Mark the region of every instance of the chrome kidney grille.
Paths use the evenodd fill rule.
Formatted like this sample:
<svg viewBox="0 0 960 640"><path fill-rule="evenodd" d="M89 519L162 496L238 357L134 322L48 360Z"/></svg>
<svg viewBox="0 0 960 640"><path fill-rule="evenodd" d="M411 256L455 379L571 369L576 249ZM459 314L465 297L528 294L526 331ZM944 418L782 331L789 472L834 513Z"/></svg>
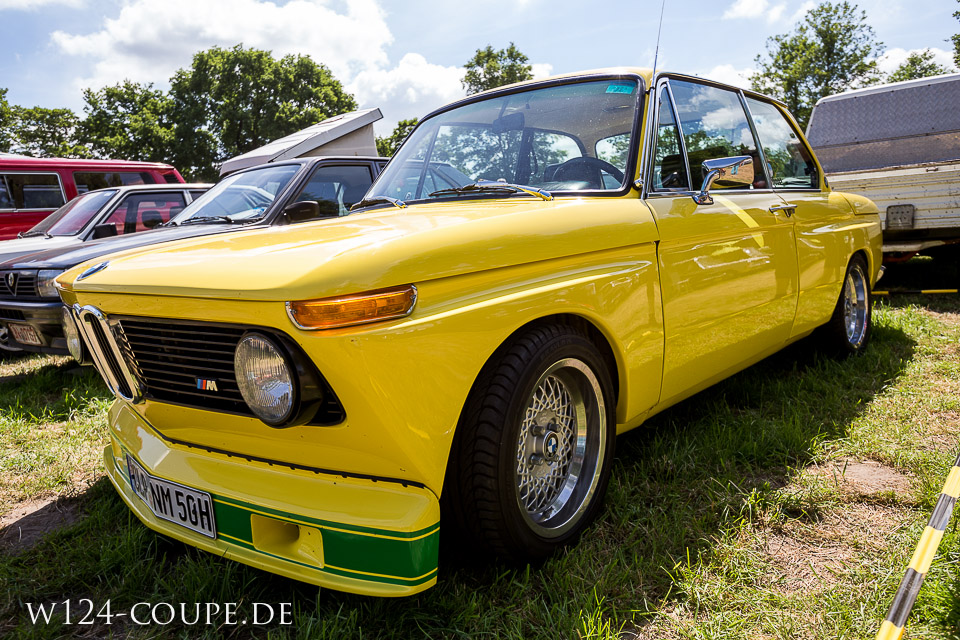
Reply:
<svg viewBox="0 0 960 640"><path fill-rule="evenodd" d="M142 385L124 355L114 327L105 315L97 307L75 305L73 311L77 324L94 364L112 392L120 398L136 403L143 400Z"/></svg>

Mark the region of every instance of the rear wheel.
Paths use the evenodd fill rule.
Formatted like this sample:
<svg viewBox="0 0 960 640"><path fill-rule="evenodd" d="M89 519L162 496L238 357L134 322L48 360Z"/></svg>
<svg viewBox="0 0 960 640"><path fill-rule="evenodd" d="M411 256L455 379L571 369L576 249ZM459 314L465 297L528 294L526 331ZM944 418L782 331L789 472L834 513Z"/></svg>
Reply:
<svg viewBox="0 0 960 640"><path fill-rule="evenodd" d="M576 538L599 511L610 471L615 433L610 367L587 336L572 327L558 324L535 327L515 340L485 368L473 390L460 423L444 496L461 529L474 541L505 558L523 561L541 559Z"/></svg>
<svg viewBox="0 0 960 640"><path fill-rule="evenodd" d="M870 288L866 262L859 254L851 259L847 269L838 301L830 321L822 328L822 342L827 350L842 357L857 354L863 351L869 341L872 320Z"/></svg>

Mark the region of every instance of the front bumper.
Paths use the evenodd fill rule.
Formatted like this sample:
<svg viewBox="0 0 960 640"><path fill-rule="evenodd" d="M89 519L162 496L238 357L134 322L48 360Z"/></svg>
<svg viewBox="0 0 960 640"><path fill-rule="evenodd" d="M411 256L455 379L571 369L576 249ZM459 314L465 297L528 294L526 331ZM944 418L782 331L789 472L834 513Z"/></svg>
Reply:
<svg viewBox="0 0 960 640"><path fill-rule="evenodd" d="M106 473L125 502L148 527L206 551L284 576L341 591L378 596L407 596L427 589L436 583L439 540L439 506L437 498L429 489L409 485L312 473L168 443L125 403L117 401L110 412L111 442L104 451ZM157 517L131 487L124 454L131 454L152 475L212 494L217 535L215 540Z"/></svg>
<svg viewBox="0 0 960 640"><path fill-rule="evenodd" d="M61 313L62 304L60 300L48 302L20 302L9 300L1 300L0 305L0 321L9 328L11 324L31 325L43 344L39 345L24 344L16 341L11 331L9 333L9 342L11 346L27 351L64 355L69 355L62 328Z"/></svg>

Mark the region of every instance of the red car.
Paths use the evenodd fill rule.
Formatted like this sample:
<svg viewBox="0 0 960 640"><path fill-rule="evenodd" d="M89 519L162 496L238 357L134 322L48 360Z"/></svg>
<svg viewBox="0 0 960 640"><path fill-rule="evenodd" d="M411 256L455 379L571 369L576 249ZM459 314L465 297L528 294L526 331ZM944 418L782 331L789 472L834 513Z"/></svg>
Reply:
<svg viewBox="0 0 960 640"><path fill-rule="evenodd" d="M29 230L55 210L78 195L96 189L140 184L183 183L183 178L176 169L167 164L108 160L83 160L52 158L35 158L0 153L0 240L15 238L21 232Z"/></svg>

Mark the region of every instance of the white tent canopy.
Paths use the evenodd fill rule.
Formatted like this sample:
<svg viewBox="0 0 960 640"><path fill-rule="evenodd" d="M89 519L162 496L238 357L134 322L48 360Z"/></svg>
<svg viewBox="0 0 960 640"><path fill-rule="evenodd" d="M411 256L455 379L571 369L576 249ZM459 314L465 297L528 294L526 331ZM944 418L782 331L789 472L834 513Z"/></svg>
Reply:
<svg viewBox="0 0 960 640"><path fill-rule="evenodd" d="M341 156L377 156L375 137L372 124L383 117L378 107L346 113L335 116L226 161L221 165L220 172L221 176L252 166L269 162L299 157L332 155Z"/></svg>

